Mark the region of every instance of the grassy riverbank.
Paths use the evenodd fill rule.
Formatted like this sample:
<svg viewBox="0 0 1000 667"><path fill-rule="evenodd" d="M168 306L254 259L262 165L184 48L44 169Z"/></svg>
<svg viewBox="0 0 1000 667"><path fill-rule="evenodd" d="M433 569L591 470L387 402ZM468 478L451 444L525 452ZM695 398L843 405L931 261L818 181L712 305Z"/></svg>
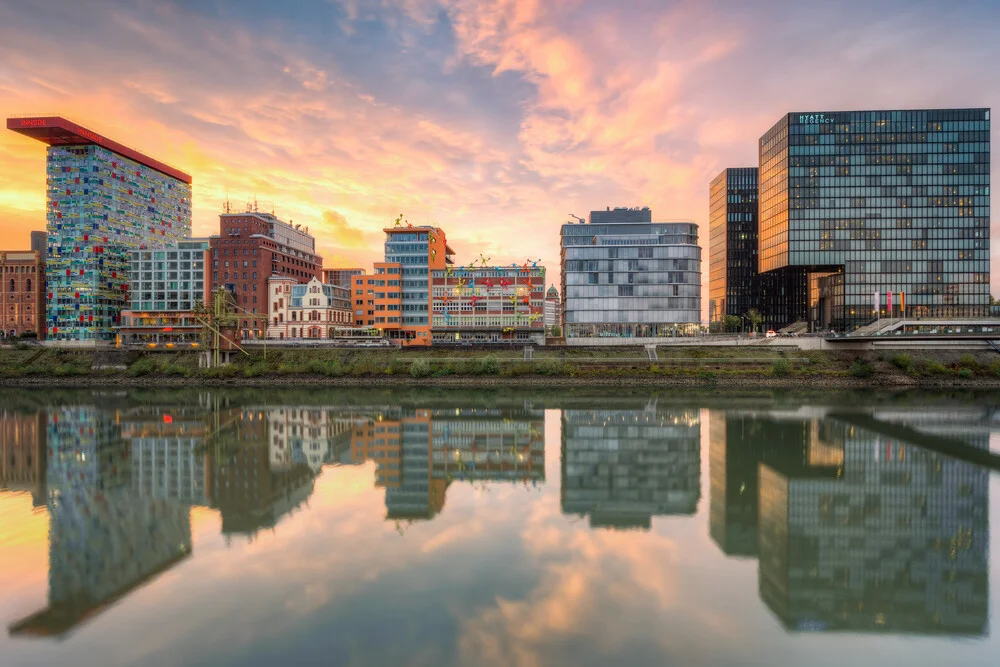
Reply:
<svg viewBox="0 0 1000 667"><path fill-rule="evenodd" d="M539 348L528 361L521 350L439 349L415 350L306 349L257 351L237 357L231 365L207 369L199 368L197 355L185 352L103 352L29 347L0 350L0 384L81 386L91 384L201 384L292 385L302 383L337 385L409 384L544 384L548 385L629 384L797 387L878 387L947 386L1000 387L1000 356L992 352L964 353L946 351L868 352L803 351L793 348L660 347L657 361L651 361L641 347L601 348Z"/></svg>

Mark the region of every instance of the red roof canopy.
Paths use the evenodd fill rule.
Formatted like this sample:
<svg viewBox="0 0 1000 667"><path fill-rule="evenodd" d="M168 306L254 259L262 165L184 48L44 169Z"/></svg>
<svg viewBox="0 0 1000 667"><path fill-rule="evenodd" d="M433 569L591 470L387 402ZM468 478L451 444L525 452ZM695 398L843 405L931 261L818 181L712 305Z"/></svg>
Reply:
<svg viewBox="0 0 1000 667"><path fill-rule="evenodd" d="M61 117L46 117L7 118L7 129L14 131L43 142L51 146L82 145L94 144L99 145L115 153L144 165L190 185L193 181L190 175L156 160Z"/></svg>

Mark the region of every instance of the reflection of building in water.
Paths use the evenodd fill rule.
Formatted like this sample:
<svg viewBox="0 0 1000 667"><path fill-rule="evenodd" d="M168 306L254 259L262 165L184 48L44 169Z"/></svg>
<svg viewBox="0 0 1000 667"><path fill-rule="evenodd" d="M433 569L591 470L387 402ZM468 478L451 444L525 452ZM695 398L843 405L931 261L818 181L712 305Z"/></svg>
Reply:
<svg viewBox="0 0 1000 667"><path fill-rule="evenodd" d="M189 414L185 409L179 408L165 412L160 407L131 411L121 421L122 436L129 444L131 464L131 479L133 488L139 496L175 501L189 505L207 505L206 482L205 448L209 425L204 414Z"/></svg>
<svg viewBox="0 0 1000 667"><path fill-rule="evenodd" d="M563 410L562 415L563 451L562 511L567 514L588 515L592 526L649 529L653 515L694 513L700 494L700 429L698 411L694 409L661 409L649 404L645 409L625 410Z"/></svg>
<svg viewBox="0 0 1000 667"><path fill-rule="evenodd" d="M243 534L254 536L258 530L274 527L281 518L297 508L306 501L313 491L315 474L304 461L275 469L271 467L268 415L265 411L254 409L232 409L225 417L226 427L214 437L208 451L208 473L206 494L211 506L221 511L223 534Z"/></svg>
<svg viewBox="0 0 1000 667"><path fill-rule="evenodd" d="M454 408L399 410L356 423L352 432L351 449L354 462L371 459L376 463L376 486L386 488L387 519L402 520L430 519L443 509L448 486L454 481L513 482L536 483L544 480L544 415L541 409L526 408Z"/></svg>
<svg viewBox="0 0 1000 667"><path fill-rule="evenodd" d="M114 412L87 406L68 406L50 410L46 426L48 446L47 467L49 528L49 607L10 626L11 634L60 637L191 553L192 546L188 507L139 495L130 486L129 446L121 437Z"/></svg>
<svg viewBox="0 0 1000 667"><path fill-rule="evenodd" d="M351 420L328 408L305 406L284 406L269 409L267 413L269 426L270 458L272 470L287 470L298 464L305 463L316 473L324 464L339 461L341 453L349 442L349 433L353 425Z"/></svg>
<svg viewBox="0 0 1000 667"><path fill-rule="evenodd" d="M784 469L803 469L812 450L808 443L822 441L818 432L803 421L776 421L745 415L728 415L725 411L713 411L709 413L710 520L710 536L725 554L733 556L754 556L757 552L758 466L761 462L780 461Z"/></svg>
<svg viewBox="0 0 1000 667"><path fill-rule="evenodd" d="M839 629L897 632L933 632L980 635L986 631L988 615L988 473L984 468L934 454L913 445L875 436L846 425L842 427L842 458L832 454L830 445L810 456L807 470L785 469L778 462L760 465L759 575L761 597L787 627L802 630ZM984 448L989 444L984 437L977 445Z"/></svg>
<svg viewBox="0 0 1000 667"><path fill-rule="evenodd" d="M45 503L46 418L44 412L27 413L2 410L0 414L0 490L31 491L33 503L36 507Z"/></svg>

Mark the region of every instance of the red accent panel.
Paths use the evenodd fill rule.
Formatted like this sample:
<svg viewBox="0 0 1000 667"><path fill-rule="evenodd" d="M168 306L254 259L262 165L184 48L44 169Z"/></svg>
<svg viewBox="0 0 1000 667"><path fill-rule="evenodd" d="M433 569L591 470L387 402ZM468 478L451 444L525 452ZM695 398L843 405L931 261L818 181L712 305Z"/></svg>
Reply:
<svg viewBox="0 0 1000 667"><path fill-rule="evenodd" d="M187 184L192 182L191 176L181 171L105 137L61 117L37 117L35 118L7 118L7 129L14 131L52 146L96 144L104 147L119 155L128 158Z"/></svg>

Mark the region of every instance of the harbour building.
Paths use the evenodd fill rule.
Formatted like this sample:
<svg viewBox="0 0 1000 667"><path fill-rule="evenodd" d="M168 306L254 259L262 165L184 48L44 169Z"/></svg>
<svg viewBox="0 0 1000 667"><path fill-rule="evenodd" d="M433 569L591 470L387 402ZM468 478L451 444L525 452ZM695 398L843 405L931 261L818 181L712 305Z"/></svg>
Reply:
<svg viewBox="0 0 1000 667"><path fill-rule="evenodd" d="M563 309L563 334L568 344L586 344L616 338L654 339L697 333L701 318L701 249L698 245L698 228L693 222L653 222L650 208L617 208L591 212L587 222L564 224L561 229L561 254Z"/></svg>
<svg viewBox="0 0 1000 667"><path fill-rule="evenodd" d="M984 317L989 315L990 254L990 110L986 108L959 109L819 112L786 113L759 141L759 272L776 275L783 288L761 306L779 325L810 320L814 327L852 329L877 317Z"/></svg>
<svg viewBox="0 0 1000 667"><path fill-rule="evenodd" d="M6 128L47 144L46 170L47 178L46 299L47 339L95 342L112 339L123 309L127 307L130 286L129 251L176 246L179 240L191 234L191 176L77 124L60 117L8 118Z"/></svg>

